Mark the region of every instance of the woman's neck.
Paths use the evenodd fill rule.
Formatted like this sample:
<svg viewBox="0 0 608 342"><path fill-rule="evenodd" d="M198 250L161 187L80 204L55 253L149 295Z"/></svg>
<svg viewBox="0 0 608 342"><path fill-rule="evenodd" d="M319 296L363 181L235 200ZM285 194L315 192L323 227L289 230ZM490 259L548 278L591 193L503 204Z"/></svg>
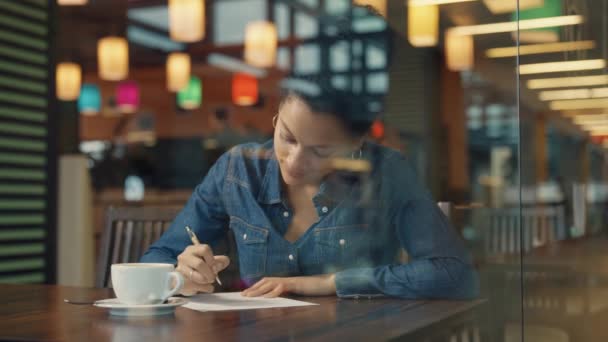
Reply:
<svg viewBox="0 0 608 342"><path fill-rule="evenodd" d="M304 184L302 185L286 185L286 189L289 197L296 196L303 196L312 200L313 197L317 194L319 190L320 184Z"/></svg>

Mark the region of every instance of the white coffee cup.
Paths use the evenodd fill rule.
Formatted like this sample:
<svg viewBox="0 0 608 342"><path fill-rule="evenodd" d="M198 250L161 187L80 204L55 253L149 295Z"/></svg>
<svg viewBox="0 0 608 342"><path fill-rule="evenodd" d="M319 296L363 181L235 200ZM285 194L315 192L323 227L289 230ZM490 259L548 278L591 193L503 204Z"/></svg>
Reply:
<svg viewBox="0 0 608 342"><path fill-rule="evenodd" d="M163 302L168 298L176 294L182 289L184 282L183 276L174 270L173 264L151 263L123 263L123 264L111 264L111 276L113 288L118 300L122 303L131 305L158 304Z"/></svg>

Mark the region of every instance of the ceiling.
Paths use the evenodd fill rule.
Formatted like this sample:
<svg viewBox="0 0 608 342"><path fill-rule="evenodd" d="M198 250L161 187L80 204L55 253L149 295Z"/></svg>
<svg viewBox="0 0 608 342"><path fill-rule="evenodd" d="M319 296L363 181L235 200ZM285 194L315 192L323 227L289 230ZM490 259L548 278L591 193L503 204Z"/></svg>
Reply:
<svg viewBox="0 0 608 342"><path fill-rule="evenodd" d="M96 69L96 40L107 35L127 35L144 43L138 44L131 44L130 61L132 67L164 66L167 52L173 50L187 50L191 55L194 62L205 66L209 53L217 52L237 57L243 53L241 44L217 46L212 45L207 37L203 42L192 44L173 43L168 37L167 30L168 26L166 0L90 0L89 6L69 7L58 6L58 33L57 38L58 60L70 59L79 62L85 71L92 71ZM591 39L596 42L596 49L575 53L555 53L520 57L520 64L580 59L606 58L605 48L608 40L608 33L606 27L608 16L597 10L608 0L564 0L565 6L585 16L586 21L583 25L562 29L562 35L575 36L578 40ZM510 32L475 36L476 56L476 69L491 83L515 99L517 79L515 72L517 61L515 57L509 58L489 59L483 56L486 49L496 47L516 46ZM485 6L481 0L441 6L441 30L457 25L471 25L483 23L510 21L510 15L493 15ZM533 110L546 110L546 104L539 101L536 93L522 86L521 95L524 103ZM306 4L310 1L298 0L289 1L276 0L304 10L311 10ZM570 73L555 73L545 77L566 76L607 73L603 71ZM402 0L389 2L390 13L396 11L405 11ZM389 23L396 28L404 27L403 23L391 21L390 17L405 17L389 14ZM317 11L313 12L320 21L328 18ZM298 45L298 40L289 39L284 44ZM223 72L208 66L210 72ZM524 81L531 76L522 75L520 80ZM148 43L156 44L155 47L144 46ZM403 33L403 28L396 31ZM213 11L208 10L207 15Z"/></svg>

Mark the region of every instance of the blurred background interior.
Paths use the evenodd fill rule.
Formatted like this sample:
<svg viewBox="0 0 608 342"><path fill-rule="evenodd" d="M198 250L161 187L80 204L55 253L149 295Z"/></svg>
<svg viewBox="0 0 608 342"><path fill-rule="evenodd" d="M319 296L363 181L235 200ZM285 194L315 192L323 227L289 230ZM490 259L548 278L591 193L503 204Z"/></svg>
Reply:
<svg viewBox="0 0 608 342"><path fill-rule="evenodd" d="M532 341L606 341L608 330L602 325L608 318L608 147L608 0L164 0L25 0L0 1L0 282L18 283L39 282L93 286L109 207L181 207L218 156L235 144L269 140L280 97L278 85L285 81L304 88L311 86L293 76L330 75L332 86L356 92L379 117L368 134L369 139L398 150L408 156L437 201L449 202L451 220L472 252L482 277L483 296L492 304L483 326L500 340L517 341L522 332ZM351 7L352 3L371 6L376 14Z"/></svg>

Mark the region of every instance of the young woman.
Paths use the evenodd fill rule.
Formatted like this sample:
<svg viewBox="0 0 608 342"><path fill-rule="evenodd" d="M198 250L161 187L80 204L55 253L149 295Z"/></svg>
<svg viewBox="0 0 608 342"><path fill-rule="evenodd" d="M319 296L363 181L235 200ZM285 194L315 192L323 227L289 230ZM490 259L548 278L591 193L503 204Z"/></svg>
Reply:
<svg viewBox="0 0 608 342"><path fill-rule="evenodd" d="M216 162L168 230L143 256L142 261L175 263L187 282L182 293L211 292L216 275L229 265L229 257L214 255L212 246L231 231L236 241L241 279L249 286L242 293L246 296L278 296L285 293L305 295L336 295L342 297L394 296L404 298L472 298L478 294L478 278L460 239L427 191L416 179L411 165L399 152L364 141L373 118L365 111L365 103L358 97L330 90L315 96L290 91L284 98L273 121L275 126L274 139L263 144L247 144L234 147ZM190 226L204 245L192 246L184 226ZM403 264L394 261L401 247L409 253L410 262ZM343 172L344 165L355 165L355 172Z"/></svg>

